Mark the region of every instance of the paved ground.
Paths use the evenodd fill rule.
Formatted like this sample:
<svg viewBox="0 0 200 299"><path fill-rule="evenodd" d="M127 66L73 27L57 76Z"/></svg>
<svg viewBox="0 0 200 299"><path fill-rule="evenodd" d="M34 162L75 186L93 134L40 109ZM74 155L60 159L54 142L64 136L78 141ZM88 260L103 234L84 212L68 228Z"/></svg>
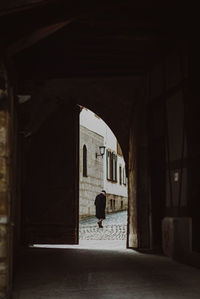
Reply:
<svg viewBox="0 0 200 299"><path fill-rule="evenodd" d="M103 222L103 228L99 228L97 222L98 221L96 217L88 218L90 219L81 220L79 224L79 245L37 245L34 247L43 248L57 248L64 249L68 248L79 249L94 249L111 250L115 249L120 250L126 248L127 232L127 211L124 211L111 214L106 214L106 218Z"/></svg>
<svg viewBox="0 0 200 299"><path fill-rule="evenodd" d="M40 248L32 249L22 252L18 259L18 269L15 273L14 286L14 293L12 299L200 299L200 270L192 267L177 263L165 257L139 253L132 250L109 250L83 249L71 247L71 248L60 249ZM103 243L105 241L97 241Z"/></svg>
<svg viewBox="0 0 200 299"><path fill-rule="evenodd" d="M104 223L104 228L100 230L97 226L97 218L81 221L80 226L80 237L82 238L79 245L37 245L41 248L33 248L22 252L18 259L18 264L14 279L14 290L12 299L200 299L200 270L195 268L178 263L166 257L157 255L140 253L129 249L125 249L126 233L125 234L127 216L126 212L116 214L108 215Z"/></svg>
<svg viewBox="0 0 200 299"><path fill-rule="evenodd" d="M103 222L103 228L99 228L97 222L98 221L96 217L80 221L79 226L79 240L122 240L126 241L127 231L127 211L121 211L123 212L119 212L111 214L106 214L106 218Z"/></svg>

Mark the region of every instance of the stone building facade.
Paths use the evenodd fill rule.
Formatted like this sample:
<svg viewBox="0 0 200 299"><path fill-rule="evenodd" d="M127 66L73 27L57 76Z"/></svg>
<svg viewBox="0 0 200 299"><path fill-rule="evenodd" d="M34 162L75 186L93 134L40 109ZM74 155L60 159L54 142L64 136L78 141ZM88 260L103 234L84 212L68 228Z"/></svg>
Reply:
<svg viewBox="0 0 200 299"><path fill-rule="evenodd" d="M107 194L107 202L106 209L107 213L117 212L118 211L127 210L128 208L128 199L127 197L115 194Z"/></svg>
<svg viewBox="0 0 200 299"><path fill-rule="evenodd" d="M79 200L79 215L81 219L87 216L94 215L95 211L94 201L97 194L100 193L103 188L104 184L104 176L103 159L95 156L98 151L100 146L104 144L104 137L82 126L80 126L80 171Z"/></svg>
<svg viewBox="0 0 200 299"><path fill-rule="evenodd" d="M80 114L80 174L79 197L79 212L80 218L87 217L95 214L94 197L103 189L105 189L107 193L106 208L106 212L109 213L116 212L122 210L126 210L128 207L127 182L124 158L119 144L114 134L104 121L94 113L86 108L83 108ZM103 157L96 157L96 153L99 153L99 145L105 145L105 153ZM85 170L84 162L85 158L87 166Z"/></svg>

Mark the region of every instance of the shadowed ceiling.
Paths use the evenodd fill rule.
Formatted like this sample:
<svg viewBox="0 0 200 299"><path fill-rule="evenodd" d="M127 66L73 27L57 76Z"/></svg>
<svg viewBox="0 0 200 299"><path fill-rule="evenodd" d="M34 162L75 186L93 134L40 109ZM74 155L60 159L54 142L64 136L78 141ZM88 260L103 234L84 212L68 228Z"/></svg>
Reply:
<svg viewBox="0 0 200 299"><path fill-rule="evenodd" d="M25 78L35 78L39 76L44 79L51 78L71 76L120 75L143 75L158 61L165 55L176 42L176 32L179 31L182 25L180 16L177 23L175 5L171 8L169 0L167 7L157 1L141 1L139 2L127 0L123 1L111 1L67 1L28 1L29 5L11 13L2 16L0 21L4 24L4 30L1 29L9 55L13 57L13 60L21 76Z"/></svg>

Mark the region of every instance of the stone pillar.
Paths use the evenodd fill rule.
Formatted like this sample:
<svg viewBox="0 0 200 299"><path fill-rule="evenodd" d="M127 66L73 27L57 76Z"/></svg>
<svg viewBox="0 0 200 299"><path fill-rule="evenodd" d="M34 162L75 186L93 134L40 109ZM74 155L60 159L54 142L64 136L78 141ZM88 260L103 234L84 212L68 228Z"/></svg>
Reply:
<svg viewBox="0 0 200 299"><path fill-rule="evenodd" d="M10 216L10 207L9 209L10 201L10 166L9 168L10 162L9 139L10 139L9 128L10 118L8 108L8 95L6 83L6 79L0 63L0 298L8 298L8 287L10 279L10 270L9 266L10 256L9 254L10 250L9 238L10 232L9 224Z"/></svg>
<svg viewBox="0 0 200 299"><path fill-rule="evenodd" d="M137 208L137 175L136 154L136 137L134 140L133 131L133 127L130 132L129 149L129 175L128 180L129 178L128 189L128 195L129 199L128 214L129 219L128 224L128 248L138 248L138 229Z"/></svg>

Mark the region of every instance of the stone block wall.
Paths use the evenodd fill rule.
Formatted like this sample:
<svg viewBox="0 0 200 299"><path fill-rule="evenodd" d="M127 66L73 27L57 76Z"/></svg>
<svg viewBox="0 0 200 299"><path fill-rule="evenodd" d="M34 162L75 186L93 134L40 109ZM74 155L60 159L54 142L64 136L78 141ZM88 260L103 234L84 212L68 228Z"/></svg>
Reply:
<svg viewBox="0 0 200 299"><path fill-rule="evenodd" d="M121 196L119 195L111 194L107 194L106 199L106 209L107 213L117 212L118 211L127 210L128 208L128 197Z"/></svg>
<svg viewBox="0 0 200 299"><path fill-rule="evenodd" d="M103 160L100 156L96 158L96 153L99 153L99 146L104 144L104 138L97 134L82 126L80 126L80 173L79 196L79 213L80 219L88 216L95 215L95 209L94 202L96 195L100 193L103 188ZM83 176L83 146L85 145L87 149L87 177Z"/></svg>

